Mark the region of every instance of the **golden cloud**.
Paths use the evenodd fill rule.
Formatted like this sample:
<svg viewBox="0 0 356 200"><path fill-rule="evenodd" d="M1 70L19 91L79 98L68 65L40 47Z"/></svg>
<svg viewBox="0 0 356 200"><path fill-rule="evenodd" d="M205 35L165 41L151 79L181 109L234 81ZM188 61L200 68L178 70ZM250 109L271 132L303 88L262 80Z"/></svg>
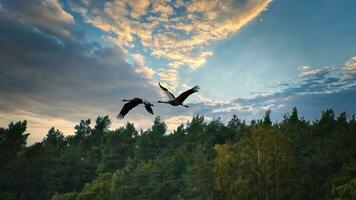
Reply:
<svg viewBox="0 0 356 200"><path fill-rule="evenodd" d="M140 74L147 78L152 78L155 73L156 73L152 68L145 66L137 66L139 67L135 67L135 71Z"/></svg>
<svg viewBox="0 0 356 200"><path fill-rule="evenodd" d="M24 111L21 111L16 113L10 112L5 112L7 113L1 112L0 115L0 126L3 127L7 126L9 123L14 121L14 119L26 119L28 123L28 128L26 132L31 133L28 140L29 144L31 144L35 142L36 141L41 141L47 133L50 128L54 126L59 129L65 133L73 133L75 124L76 123L60 118L45 116L36 115L36 114Z"/></svg>
<svg viewBox="0 0 356 200"><path fill-rule="evenodd" d="M166 122L168 132L172 132L174 130L179 126L182 124L185 124L192 119L192 116L190 115L178 115L180 116L176 116L170 117L164 120L165 124Z"/></svg>
<svg viewBox="0 0 356 200"><path fill-rule="evenodd" d="M146 64L145 63L145 60L144 56L143 56L140 54L133 54L132 56L137 63L137 64L142 65Z"/></svg>
<svg viewBox="0 0 356 200"><path fill-rule="evenodd" d="M345 66L349 69L356 69L356 56L354 56L345 62Z"/></svg>
<svg viewBox="0 0 356 200"><path fill-rule="evenodd" d="M214 53L206 49L212 42L226 38L240 29L258 16L262 11L266 10L272 0L240 0L236 1L230 0L213 0L209 1L203 0L194 0L190 2L161 0L142 1L116 0L104 3L103 8L90 9L88 4L77 8L87 22L104 31L114 33L114 36L111 35L106 37L112 37L111 41L127 51L135 47L138 40L142 45L152 56L167 60L172 71L169 71L169 77L173 78L173 70L176 74L178 68L186 66L191 70L196 70L204 64L209 56ZM161 80L167 80L167 73L160 72L161 76ZM180 10L178 14L177 9L183 6L185 7L185 11ZM168 81L174 82L177 78Z"/></svg>

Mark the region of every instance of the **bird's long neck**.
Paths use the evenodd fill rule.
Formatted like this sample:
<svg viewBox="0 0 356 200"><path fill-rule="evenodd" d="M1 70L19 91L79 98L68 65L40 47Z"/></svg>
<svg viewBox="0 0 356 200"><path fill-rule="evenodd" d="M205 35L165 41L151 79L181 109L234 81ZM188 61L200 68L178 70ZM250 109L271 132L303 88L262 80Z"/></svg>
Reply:
<svg viewBox="0 0 356 200"><path fill-rule="evenodd" d="M132 100L130 100L124 99L121 101L128 102Z"/></svg>
<svg viewBox="0 0 356 200"><path fill-rule="evenodd" d="M167 101L160 101L159 99L158 103L170 103Z"/></svg>

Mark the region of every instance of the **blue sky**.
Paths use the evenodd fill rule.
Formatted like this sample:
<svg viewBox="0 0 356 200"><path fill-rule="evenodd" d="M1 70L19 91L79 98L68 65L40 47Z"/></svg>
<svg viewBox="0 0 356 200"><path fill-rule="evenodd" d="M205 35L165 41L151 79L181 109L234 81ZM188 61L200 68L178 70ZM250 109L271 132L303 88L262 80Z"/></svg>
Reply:
<svg viewBox="0 0 356 200"><path fill-rule="evenodd" d="M272 109L272 116L276 121L297 105L301 115L310 120L317 118L322 110L332 107L337 112L347 111L350 115L356 113L356 23L355 0L323 0L317 1L297 0L225 0L217 1L195 0L184 1L178 0L112 0L108 1L90 0L67 1L63 0L23 1L0 0L0 104L0 125L5 126L11 121L28 119L31 142L41 140L51 126L55 126L68 134L73 132L74 125L81 119L94 118L99 115L109 115L113 118L122 106L121 99L139 96L154 101L166 98L157 85L158 80L176 94L198 84L202 90L188 99L189 109L162 105L155 107L155 114L161 116L171 130L181 123L188 121L193 115L204 114L208 120L218 116L225 122L234 114L245 120L261 117L266 110ZM113 120L113 128L123 125L128 121L134 122L140 128L148 128L155 116L148 116L142 107L131 111L125 120Z"/></svg>
<svg viewBox="0 0 356 200"><path fill-rule="evenodd" d="M335 3L335 1L296 1L287 0L283 1L275 1L269 6L268 10L264 12L255 20L249 24L233 36L214 45L214 54L205 65L202 70L197 71L190 76L192 82L202 80L207 80L203 83L208 85L212 96L226 100L237 97L248 97L252 92L265 91L270 91L271 87L280 81L288 81L297 77L299 72L298 68L305 65L316 68L333 65L343 65L346 59L353 56L356 50L354 43L356 45L354 12L356 3L351 1L343 3ZM242 87L227 87L222 91L218 89L227 85L238 85ZM220 79L221 75L225 79Z"/></svg>

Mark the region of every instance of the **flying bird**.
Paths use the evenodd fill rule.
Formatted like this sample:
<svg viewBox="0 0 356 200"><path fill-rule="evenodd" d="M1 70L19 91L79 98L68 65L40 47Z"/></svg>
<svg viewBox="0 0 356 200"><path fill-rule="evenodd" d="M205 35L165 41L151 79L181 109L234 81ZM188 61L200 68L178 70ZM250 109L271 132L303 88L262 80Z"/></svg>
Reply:
<svg viewBox="0 0 356 200"><path fill-rule="evenodd" d="M129 103L125 103L120 112L117 116L117 118L121 119L132 109L140 104L144 104L144 105L146 109L149 113L154 114L152 108L153 104L152 104L146 100L139 98L134 98L130 100L123 99L122 101L127 102Z"/></svg>
<svg viewBox="0 0 356 200"><path fill-rule="evenodd" d="M173 106L177 106L182 105L180 106L188 107L187 105L183 105L183 102L187 97L196 92L200 89L199 86L195 86L192 88L182 93L176 98L175 97L169 90L164 87L159 83L160 88L161 88L168 97L170 99L167 101L158 101L158 103L165 103L169 104Z"/></svg>

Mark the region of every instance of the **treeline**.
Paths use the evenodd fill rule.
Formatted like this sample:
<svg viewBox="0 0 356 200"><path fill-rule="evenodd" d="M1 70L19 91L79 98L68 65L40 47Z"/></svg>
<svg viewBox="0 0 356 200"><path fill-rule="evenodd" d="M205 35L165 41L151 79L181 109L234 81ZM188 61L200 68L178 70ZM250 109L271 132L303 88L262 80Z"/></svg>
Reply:
<svg viewBox="0 0 356 200"><path fill-rule="evenodd" d="M356 199L356 116L348 117L345 112L335 117L333 110L325 110L318 121L309 122L299 117L295 107L291 113L284 116L281 122L273 124L267 111L263 119L246 123L235 116L226 124L217 119L206 122L203 116L196 116L184 126L180 126L170 134L166 134L166 125L157 117L151 128L145 131L138 131L130 122L124 127L114 130L109 130L110 120L107 116L97 118L93 127L90 120L83 120L75 127L75 135L65 136L53 127L42 141L27 147L26 121L12 123L6 128L0 128L0 199L6 200L13 199L91 200L136 199L197 199L201 200L220 199Z"/></svg>

